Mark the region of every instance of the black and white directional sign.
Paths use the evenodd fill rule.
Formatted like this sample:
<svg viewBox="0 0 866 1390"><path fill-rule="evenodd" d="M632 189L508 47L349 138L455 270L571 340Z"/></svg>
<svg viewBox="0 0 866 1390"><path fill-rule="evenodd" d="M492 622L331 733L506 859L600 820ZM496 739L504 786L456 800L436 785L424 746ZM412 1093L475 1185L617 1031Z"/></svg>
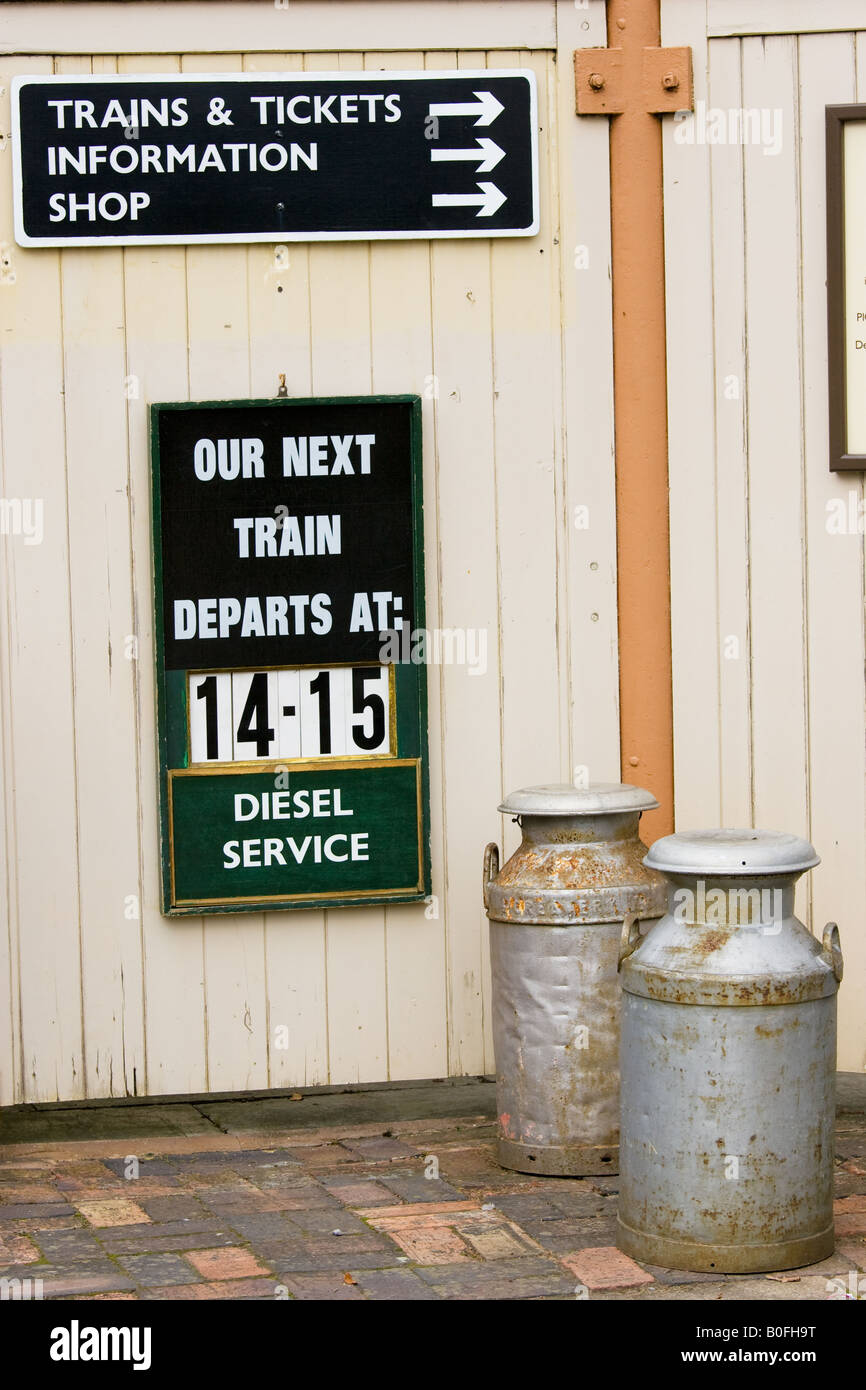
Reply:
<svg viewBox="0 0 866 1390"><path fill-rule="evenodd" d="M529 70L467 72L155 75L20 77L13 82L13 119L16 240L24 246L50 246L512 236L532 236L538 229L536 77Z"/></svg>

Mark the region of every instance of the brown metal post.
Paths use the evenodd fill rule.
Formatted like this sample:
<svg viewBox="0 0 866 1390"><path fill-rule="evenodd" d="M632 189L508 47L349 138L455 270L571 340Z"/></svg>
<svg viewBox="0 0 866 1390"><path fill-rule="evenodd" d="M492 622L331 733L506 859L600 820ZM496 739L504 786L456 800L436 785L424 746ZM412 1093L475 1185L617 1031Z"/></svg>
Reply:
<svg viewBox="0 0 866 1390"><path fill-rule="evenodd" d="M622 778L648 788L660 803L659 809L643 816L642 833L647 843L673 830L673 757L666 375L665 298L661 122L642 102L644 48L660 45L660 0L608 0L608 44L622 50L623 109L610 124L613 330L616 474L619 662Z"/></svg>

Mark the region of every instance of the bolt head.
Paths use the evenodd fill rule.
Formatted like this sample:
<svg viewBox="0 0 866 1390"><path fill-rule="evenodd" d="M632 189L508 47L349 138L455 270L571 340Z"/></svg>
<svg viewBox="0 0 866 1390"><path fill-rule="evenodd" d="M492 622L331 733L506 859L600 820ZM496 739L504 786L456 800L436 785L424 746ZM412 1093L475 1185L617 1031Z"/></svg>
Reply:
<svg viewBox="0 0 866 1390"><path fill-rule="evenodd" d="M668 73L663 76L662 81L663 87L667 90L678 90L680 83L678 76L674 73Z"/></svg>
<svg viewBox="0 0 866 1390"><path fill-rule="evenodd" d="M596 73L590 73L588 80L590 88L596 91L599 91L603 89L605 85L605 80L602 74Z"/></svg>

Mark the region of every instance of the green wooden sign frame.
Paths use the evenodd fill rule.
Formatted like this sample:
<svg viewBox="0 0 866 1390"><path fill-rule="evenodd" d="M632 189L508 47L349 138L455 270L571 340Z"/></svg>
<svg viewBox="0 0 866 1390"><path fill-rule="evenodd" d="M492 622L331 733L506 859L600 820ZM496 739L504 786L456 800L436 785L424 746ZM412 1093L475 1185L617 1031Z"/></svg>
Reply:
<svg viewBox="0 0 866 1390"><path fill-rule="evenodd" d="M316 908L352 907L425 901L431 893L429 786L426 667L398 661L389 670L391 697L391 747L388 755L307 757L192 764L190 756L188 675L205 669L196 664L186 671L166 667L164 523L160 423L170 413L196 411L250 411L251 421L256 411L293 411L339 407L408 407L409 487L411 496L412 620L415 630L425 628L421 400L415 395L364 396L155 403L151 405L152 536L162 914L171 917ZM238 788L247 808L266 791L272 797L267 809L280 812L292 805L306 820L287 851L271 850L288 856L287 872L268 861L267 892L255 891L262 866L256 859L239 864L228 893L213 862L214 845L220 843L226 860L248 854L241 829L224 841ZM349 845L356 849L352 831L380 846L375 857L345 869ZM249 671L314 664L281 659L278 664L218 667L222 670ZM268 824L269 834L296 830L287 809L284 825ZM337 655L322 659L321 667L353 664ZM326 823L329 815L350 816L353 822Z"/></svg>

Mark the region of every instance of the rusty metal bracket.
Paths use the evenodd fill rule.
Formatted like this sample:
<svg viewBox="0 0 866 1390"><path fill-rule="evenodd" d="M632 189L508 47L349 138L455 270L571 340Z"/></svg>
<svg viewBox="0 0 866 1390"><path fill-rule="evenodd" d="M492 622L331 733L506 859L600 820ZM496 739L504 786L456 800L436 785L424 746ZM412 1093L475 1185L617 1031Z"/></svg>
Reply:
<svg viewBox="0 0 866 1390"><path fill-rule="evenodd" d="M623 64L622 50L618 48L588 48L575 51L574 58L577 114L591 114L610 115L621 114L625 109L625 92L622 72Z"/></svg>
<svg viewBox="0 0 866 1390"><path fill-rule="evenodd" d="M624 73L622 48L583 48L574 52L576 112L581 115L621 115L630 104ZM647 48L642 52L640 103L641 109L654 115L694 109L692 55L690 47Z"/></svg>
<svg viewBox="0 0 866 1390"><path fill-rule="evenodd" d="M642 66L642 98L645 110L654 114L670 113L694 109L692 50L688 47L672 47L668 48L644 48Z"/></svg>

